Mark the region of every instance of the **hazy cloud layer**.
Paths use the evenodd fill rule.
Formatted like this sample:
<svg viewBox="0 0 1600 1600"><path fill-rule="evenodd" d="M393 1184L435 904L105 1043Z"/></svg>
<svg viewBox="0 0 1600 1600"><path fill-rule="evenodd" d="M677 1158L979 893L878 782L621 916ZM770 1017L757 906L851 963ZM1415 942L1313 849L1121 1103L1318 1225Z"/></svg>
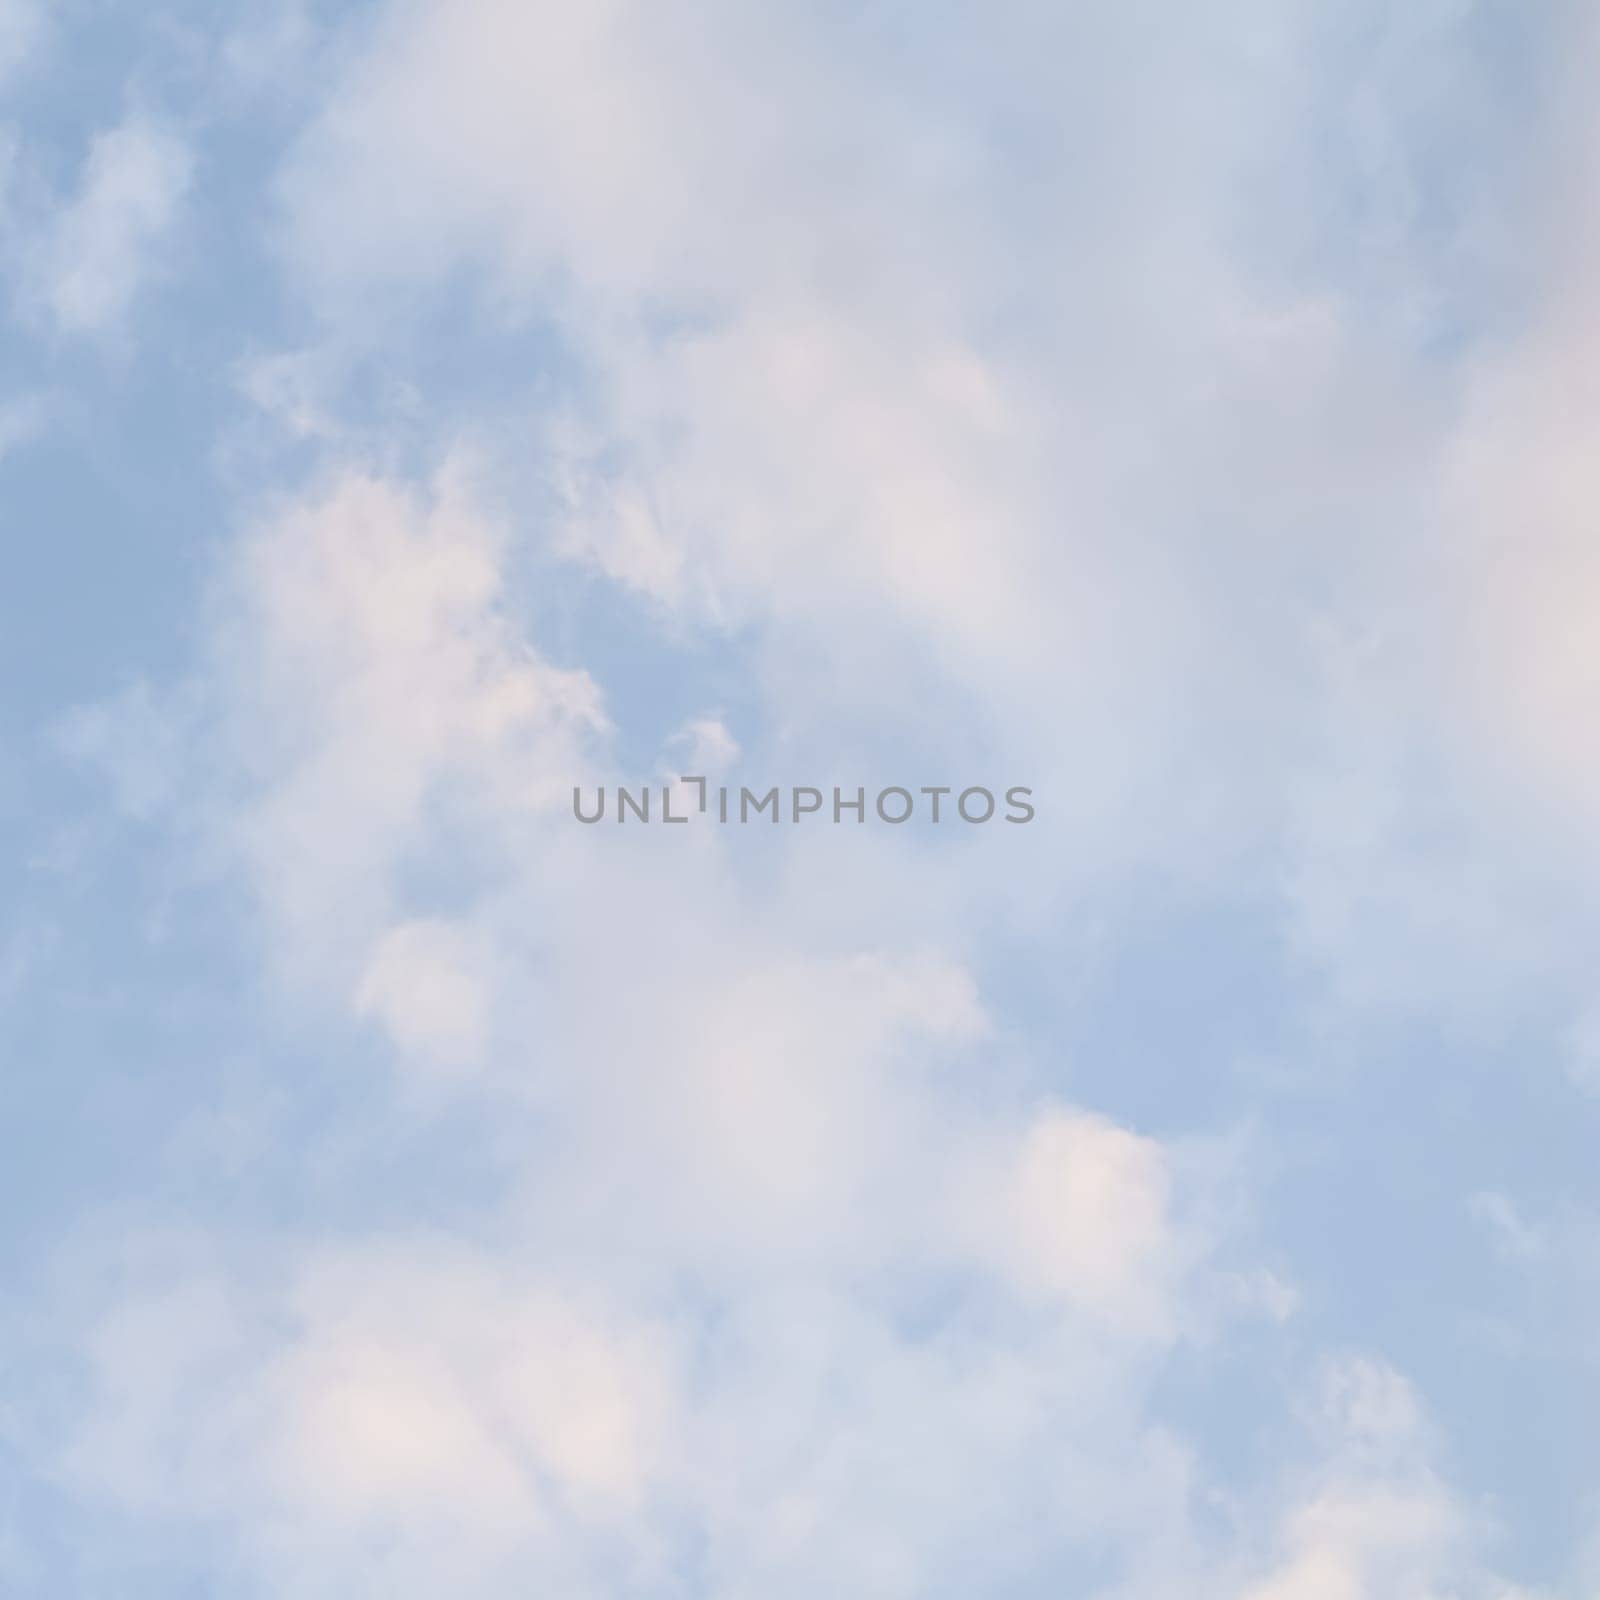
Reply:
<svg viewBox="0 0 1600 1600"><path fill-rule="evenodd" d="M1594 728L1587 498L1594 135L1580 68L1594 39L1580 12L1462 5L997 6L967 17L903 9L434 2L96 19L0 4L11 282L0 465L21 529L0 824L17 843L0 943L0 1047L16 1158L0 1430L0 1582L35 1595L1094 1596L1109 1600L1577 1600L1594 1587L1587 1328L1595 1302ZM1027 825L579 824L571 793L684 775L735 785L1029 784L1039 815Z"/></svg>

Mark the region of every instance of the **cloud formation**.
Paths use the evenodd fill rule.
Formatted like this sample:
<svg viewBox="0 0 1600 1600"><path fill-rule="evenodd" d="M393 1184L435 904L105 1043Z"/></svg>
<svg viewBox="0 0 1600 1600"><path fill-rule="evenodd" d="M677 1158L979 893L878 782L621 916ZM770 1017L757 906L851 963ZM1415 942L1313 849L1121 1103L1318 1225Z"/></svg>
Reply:
<svg viewBox="0 0 1600 1600"><path fill-rule="evenodd" d="M144 283L163 266L162 252L192 181L194 158L187 144L169 129L143 115L135 113L116 126L97 134L87 150L75 193L64 199L35 237L29 253L31 292L60 331L73 335L102 333L125 319Z"/></svg>
<svg viewBox="0 0 1600 1600"><path fill-rule="evenodd" d="M15 1029L43 1126L106 1176L43 1220L0 1438L28 1484L0 1571L43 1594L129 1581L239 1595L1087 1595L1102 1600L1531 1600L1498 1570L1574 1595L1584 1576L1525 1453L1537 1427L1483 1397L1529 1393L1529 1350L1548 1358L1563 1418L1588 1358L1505 1303L1505 1273L1563 1305L1585 1301L1593 1260L1575 1090L1592 1088L1586 492L1588 237L1513 195L1568 111L1520 135L1498 12L1232 0L1201 12L1003 3L976 22L898 9L393 1L361 11L135 29L145 76L120 124L97 114L27 160L74 177L21 195L17 338L37 390L182 273L162 312L177 348L130 346L96 402L172 471L128 467L102 446L54 485L58 524L140 516L152 588L81 623L120 642L33 718L65 820L39 819L22 888L54 897L66 934L7 936L5 1000L42 972L55 1008ZM766 780L1027 781L1041 816L1027 831L575 827L572 788L761 773ZM189 542L162 541L160 483L198 463ZM129 657L127 612L159 596L166 633ZM1526 72L1559 89L1542 23ZM217 254L204 264L179 245L202 214ZM1582 194L1586 153L1551 187Z"/></svg>

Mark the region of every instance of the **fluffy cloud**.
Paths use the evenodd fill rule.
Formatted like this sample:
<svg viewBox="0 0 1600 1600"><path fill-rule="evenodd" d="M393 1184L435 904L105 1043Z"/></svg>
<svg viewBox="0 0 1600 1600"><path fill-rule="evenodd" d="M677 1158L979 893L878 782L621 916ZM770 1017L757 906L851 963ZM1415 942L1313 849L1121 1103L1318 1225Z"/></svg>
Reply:
<svg viewBox="0 0 1600 1600"><path fill-rule="evenodd" d="M1384 1365L1358 1358L1327 1363L1306 1413L1308 1444L1277 1485L1228 1510L1229 1537L1219 1542L1190 1447L1150 1417L1152 1370L1116 1342L1085 1341L1070 1317L996 1321L994 1307L974 1301L929 1320L876 1296L777 1275L704 1316L680 1297L600 1288L592 1261L578 1278L555 1278L499 1252L414 1234L212 1266L141 1263L87 1348L92 1405L55 1469L84 1493L216 1528L254 1576L295 1597L379 1580L398 1597L469 1583L490 1594L534 1576L576 1595L644 1594L675 1585L706 1596L814 1594L818 1585L893 1595L967 1594L973 1584L1095 1572L1106 1594L1157 1600L1196 1590L1250 1600L1342 1600L1446 1594L1510 1600L1481 1566L1481 1527L1431 1466L1429 1429L1407 1383Z"/></svg>
<svg viewBox="0 0 1600 1600"><path fill-rule="evenodd" d="M471 1061L482 1048L486 1029L487 985L477 970L480 960L470 936L451 924L434 919L415 919L397 925L382 937L360 979L355 998L357 1013L379 1020L403 1054L446 1065Z"/></svg>
<svg viewBox="0 0 1600 1600"><path fill-rule="evenodd" d="M1342 619L1320 636L1321 748L1291 789L1291 832L1297 856L1288 878L1293 937L1352 1008L1402 1010L1492 1030L1535 1008L1575 1017L1572 1075L1581 1081L1583 1024L1591 981L1577 953L1591 941L1596 838L1591 794L1597 757L1590 714L1598 670L1586 620L1598 579L1588 530L1595 316L1592 229L1580 217L1596 137L1586 97L1565 67L1551 67L1548 117L1518 148L1538 180L1525 182L1492 216L1473 211L1479 244L1516 287L1516 309L1435 369L1445 408L1431 419L1404 485L1405 533L1365 579L1366 614ZM1573 15L1568 49L1582 56L1593 24Z"/></svg>
<svg viewBox="0 0 1600 1600"><path fill-rule="evenodd" d="M1345 815L1364 795L1324 784L1322 762L1377 789L1407 780L1349 737L1324 644L1373 626L1373 597L1394 575L1383 540L1393 506L1423 495L1448 376L1413 352L1455 309L1439 301L1487 255L1477 195L1449 193L1448 260L1414 198L1444 139L1483 140L1470 27L1442 11L1411 23L1365 8L1345 32L1313 8L1231 4L1222 15L1137 28L1118 8L1002 5L957 61L937 36L786 12L756 30L721 6L668 28L651 9L618 3L585 11L474 0L460 6L392 5L357 35L330 102L304 131L280 183L282 235L302 288L343 330L361 326L367 296L401 312L460 274L490 327L542 315L582 373L571 394L521 427L498 419L508 454L534 447L558 548L647 600L654 614L742 637L795 755L892 733L922 761L948 759L966 728L1053 789L1053 870L1082 880L1149 863L1203 879L1271 840L1273 877L1301 951L1330 973L1340 1001L1365 1003L1370 924L1340 910L1341 883L1396 901L1395 941L1444 949L1460 910L1437 877L1411 888L1381 838L1351 841ZM1359 124L1350 171L1325 172L1321 118ZM1421 37L1451 75L1420 87L1399 66ZM1138 79L1137 97L1108 96L1090 62L1116 61ZM1374 675L1431 692L1411 662L1385 655ZM1404 711L1366 683L1355 718ZM1339 254L1365 243L1373 263L1352 281ZM1380 350L1363 329L1391 318L1404 335ZM1359 214L1335 214L1340 181L1363 197ZM1505 932L1485 917L1485 950Z"/></svg>
<svg viewBox="0 0 1600 1600"><path fill-rule="evenodd" d="M1079 1111L1049 1110L1028 1127L993 1178L984 1248L995 1253L1007 1277L1025 1294L1061 1298L1106 1316L1131 1332L1168 1332L1179 1242L1170 1211L1172 1178L1167 1157L1158 1145Z"/></svg>
<svg viewBox="0 0 1600 1600"><path fill-rule="evenodd" d="M926 1592L995 1573L1071 1567L1111 1538L1131 1571L1136 1531L1156 1517L1184 1542L1189 1452L1160 1422L1152 1393L1166 1361L1231 1299L1201 1170L1178 1150L1047 1095L993 1024L967 965L895 911L867 940L849 916L819 915L803 858L763 888L734 871L732 835L581 830L565 811L573 770L605 772L604 719L588 679L549 666L523 642L504 582L513 542L453 471L423 492L369 473L342 475L267 514L219 575L210 681L184 689L188 773L201 775L186 815L264 910L271 982L378 1026L403 1067L462 1099L483 1096L514 1156L480 1220L492 1242L431 1239L402 1222L380 1235L197 1242L177 1265L134 1264L79 1334L87 1403L48 1447L78 1493L219 1529L248 1568L290 1595L381 1581L395 1595L502 1586L530 1572L572 1594L647 1593L699 1566L698 1593ZM81 721L80 741L110 750L115 708Z"/></svg>
<svg viewBox="0 0 1600 1600"><path fill-rule="evenodd" d="M357 471L341 474L309 497L269 514L232 560L219 595L213 657L219 691L208 758L232 788L216 798L219 846L248 865L286 968L314 970L329 960L352 965L352 987L388 1014L395 967L419 940L391 933L400 903L398 878L406 863L477 828L494 829L564 809L583 766L584 741L604 724L598 692L585 673L551 667L524 643L505 613L501 592L504 527L480 507L465 468L456 467L424 493Z"/></svg>
<svg viewBox="0 0 1600 1600"><path fill-rule="evenodd" d="M1285 1513L1279 1537L1286 1550L1271 1574L1244 1587L1239 1600L1362 1600L1369 1596L1473 1594L1511 1600L1511 1592L1477 1568L1474 1526L1466 1506L1439 1481L1428 1461L1428 1432L1415 1395L1401 1375L1373 1361L1353 1357L1327 1363L1310 1420L1326 1451L1300 1498Z"/></svg>
<svg viewBox="0 0 1600 1600"><path fill-rule="evenodd" d="M1210 470L1198 386L1222 382L1240 414L1270 427L1301 364L1337 366L1325 318L1299 338L1294 317L1253 304L1194 206L1169 217L1188 254L1179 270L1116 197L1067 163L1037 192L1023 188L1000 146L1010 95L984 75L993 61L1126 43L1110 7L1067 25L1028 5L1006 8L962 98L929 103L942 62L897 56L893 39L867 35L861 58L796 13L755 31L717 7L671 29L646 8L617 5L567 13L476 0L461 7L396 6L383 14L284 179L287 238L309 290L344 322L361 316L349 292L365 283L424 290L464 263L517 303L547 291L592 382L560 428L544 422L568 550L665 607L724 624L770 619L800 633L786 642L810 665L812 717L918 704L917 677L991 699L994 726L1030 743L1036 763L1065 758L1032 710L1041 673L1060 684L1062 723L1095 747L1076 785L1110 784L1172 732L1174 686L1196 645L1177 603L1180 558L1136 532L1174 510L1140 451L1166 458L1169 476ZM1133 159L1139 137L1100 96L1057 93L1039 137L1049 149L1103 144ZM1258 138L1277 109L1245 92L1234 107L1219 92L1215 119L1182 126L1201 193L1219 181L1199 164ZM1194 41L1177 25L1148 39L1158 79ZM1185 374L1159 400L1129 375L1171 362ZM1105 274L1120 250L1140 263L1128 284ZM378 174L408 171L404 205ZM1025 315L1036 331L1023 343L1004 331ZM1214 62L1250 88L1247 62ZM1011 308L996 303L997 281L1020 297Z"/></svg>
<svg viewBox="0 0 1600 1600"><path fill-rule="evenodd" d="M1036 942L1068 1013L1060 923L1096 920L1085 881L1270 898L1273 929L1351 1011L1526 986L1548 959L1511 867L1454 806L1449 733L1412 748L1449 627L1410 649L1376 507L1491 504L1517 382L1486 375L1460 439L1434 454L1440 382L1411 348L1415 262L1334 287L1304 263L1342 229L1283 198L1309 188L1315 9L1242 3L1149 23L1120 7L999 6L978 38L918 46L888 18L633 7L399 0L351 25L277 192L293 290L340 331L324 347L250 362L244 385L313 470L255 505L220 561L194 674L165 695L142 688L67 720L65 746L109 770L128 815L168 820L217 881L246 893L263 989L363 1093L363 1134L399 1143L433 1112L475 1177L449 1241L426 1234L407 1192L349 1200L360 1219L202 1237L179 1267L104 1273L58 1333L84 1374L82 1392L29 1442L76 1495L220 1535L231 1563L277 1594L965 1595L1042 1584L1133 1599L1347 1600L1491 1593L1470 1507L1441 1481L1418 1396L1375 1360L1335 1364L1309 1413L1311 1440L1231 1487L1181 1400L1214 1372L1216 1327L1268 1353L1221 1401L1238 1440L1300 1399L1305 1339L1283 1331L1297 1298L1253 1252L1236 1163L1084 1105L1061 1028L1031 1030L996 953ZM897 838L573 827L574 783L888 749L945 767L977 750L1048 779L1054 825L1026 860ZM463 281L474 334L542 323L572 382L484 428L491 466L474 465L423 403L422 473L342 416L343 376ZM137 120L95 146L38 291L64 329L108 326L127 308L189 181L184 149ZM1548 567L1522 582L1498 722L1556 788L1583 768L1561 731L1583 703L1581 477L1564 438ZM612 729L594 663L638 649L646 681L661 650L720 648L742 712ZM1410 131L1373 116L1370 241L1404 257L1424 229L1405 198ZM611 631L549 627L538 582L599 591ZM284 1158L326 1172L360 1139L342 1128ZM1582 390L1557 348L1532 361L1539 394ZM1391 318L1411 331L1376 357L1360 331ZM1511 1242L1516 1211L1483 1200L1479 1214ZM1262 195L1286 241L1257 238Z"/></svg>

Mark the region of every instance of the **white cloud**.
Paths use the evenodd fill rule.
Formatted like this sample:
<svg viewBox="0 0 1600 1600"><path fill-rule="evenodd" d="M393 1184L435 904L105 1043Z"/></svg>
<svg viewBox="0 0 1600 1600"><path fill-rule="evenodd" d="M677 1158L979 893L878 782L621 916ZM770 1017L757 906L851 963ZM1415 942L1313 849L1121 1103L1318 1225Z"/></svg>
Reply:
<svg viewBox="0 0 1600 1600"><path fill-rule="evenodd" d="M1402 1376L1378 1362L1358 1357L1328 1362L1311 1422L1324 1441L1325 1455L1284 1516L1278 1535L1284 1551L1267 1575L1242 1585L1238 1600L1368 1600L1377 1597L1469 1595L1504 1600L1509 1592L1481 1563L1482 1522L1435 1474L1427 1458L1428 1430L1415 1394Z"/></svg>
<svg viewBox="0 0 1600 1600"><path fill-rule="evenodd" d="M446 1067L470 1064L483 1050L488 1028L489 984L482 972L483 957L469 932L439 919L411 919L392 928L381 937L359 981L354 1003L357 1013L379 1021L403 1055Z"/></svg>
<svg viewBox="0 0 1600 1600"><path fill-rule="evenodd" d="M1044 1111L1023 1131L975 1201L984 1222L978 1248L996 1260L1012 1284L1026 1296L1057 1297L1106 1319L1132 1336L1172 1336L1182 1246L1172 1214L1172 1176L1167 1155L1158 1144L1079 1110L1057 1108Z"/></svg>
<svg viewBox="0 0 1600 1600"><path fill-rule="evenodd" d="M1161 225L1069 162L1036 194L993 151L1019 59L1061 63L1038 137L1046 147L1094 147L1152 187L1148 129L1130 127L1078 69L1077 36L1116 49L1127 26L1109 6L1071 23L1032 6L1007 7L958 101L922 104L917 62L838 55L830 29L795 12L752 30L719 6L671 29L645 7L468 4L390 7L356 53L333 102L308 131L284 181L288 240L308 286L344 323L360 319L363 288L425 288L466 262L512 302L548 293L595 381L571 425L541 430L567 491L566 546L660 604L697 619L777 622L811 671L804 710L821 723L889 705L903 721L932 715L929 684L986 697L994 725L1045 768L1071 763L1075 806L1105 805L1124 834L1136 822L1115 794L1144 763L1169 760L1205 668L1177 553L1133 530L1193 512L1178 481L1193 472L1215 493L1216 416L1279 433L1288 393L1311 431L1345 452L1354 397L1336 393L1339 427L1316 407L1341 380L1338 318L1256 305L1214 237L1204 202L1226 198L1230 161L1276 137L1271 97L1208 90L1204 115L1157 97L1177 126L1162 125ZM1153 79L1192 78L1187 48L1216 49L1178 23L1138 39ZM1041 726L1036 685L1046 673L1059 688L1058 716ZM1278 473L1276 444L1237 464L1238 473ZM1031 327L1027 341L979 335L1014 318ZM1247 65L1222 54L1207 65L1256 83ZM1143 844L1182 835L1170 814ZM1005 93L983 73L1003 60ZM407 173L403 197L382 175ZM1002 310L997 282L1021 298Z"/></svg>
<svg viewBox="0 0 1600 1600"><path fill-rule="evenodd" d="M1326 659L1308 617L1362 626L1386 577L1390 508L1425 494L1444 378L1431 364L1370 344L1373 319L1431 337L1432 234L1414 192L1441 139L1475 137L1483 112L1467 89L1413 84L1399 65L1419 57L1462 63L1471 30L1445 9L1414 20L1363 7L1378 84L1326 62L1318 8L1238 4L1141 30L1116 6L1004 5L957 65L926 45L819 14L786 11L753 29L722 5L669 28L648 7L392 5L353 40L336 92L306 129L282 179L284 240L303 288L344 329L408 306L457 272L480 289L486 318L549 315L583 372L565 415L508 431L507 455L535 448L540 488L558 487L556 544L682 624L736 628L795 757L886 727L927 756L949 757L954 729L969 731L1052 790L1051 871L1090 882L1158 860L1199 881L1270 852L1301 952L1330 973L1341 1004L1368 1006L1419 946L1438 951L1442 988L1463 945L1503 992L1541 959L1513 946L1531 932L1495 914L1497 873L1469 879L1401 860L1410 819L1350 837L1398 774L1348 730L1370 711L1406 716L1389 683L1425 697L1435 685L1385 653L1350 714L1317 698ZM1323 117L1345 116L1359 122L1349 178L1367 207L1331 240ZM1371 275L1349 284L1317 254L1371 252ZM1138 96L1108 95L1095 61L1138 70ZM1470 255L1478 209L1449 226L1451 245Z"/></svg>
<svg viewBox="0 0 1600 1600"><path fill-rule="evenodd" d="M576 1596L655 1592L676 1581L705 1596L968 1592L965 1583L1033 1580L1080 1552L1122 1574L1105 1592L1139 1600L1202 1592L1253 1600L1368 1600L1420 1596L1510 1600L1481 1563L1482 1525L1432 1468L1427 1424L1407 1383L1381 1363L1359 1358L1329 1363L1308 1416L1315 1449L1201 1530L1192 1513L1206 1490L1191 1448L1151 1419L1153 1369L1118 1341L1088 1338L1071 1318L1007 1317L976 1301L930 1325L860 1286L780 1272L717 1301L709 1323L654 1270L634 1279L591 1261L574 1277L551 1273L521 1253L410 1234L240 1259L235 1240L211 1264L118 1260L119 1287L85 1348L90 1402L55 1461L62 1480L143 1512L203 1518L254 1578L291 1597L380 1582L398 1600L455 1590L499 1595L536 1581ZM92 1272L101 1298L109 1281L102 1262Z"/></svg>
<svg viewBox="0 0 1600 1600"><path fill-rule="evenodd" d="M360 321L365 303L475 267L503 311L545 294L595 382L581 415L548 430L565 496L556 528L525 528L458 459L426 486L359 459L263 513L227 564L183 750L209 855L238 871L262 913L271 972L376 1024L404 1063L451 1082L520 1154L479 1223L498 1245L290 1241L274 1271L204 1270L172 1292L120 1295L88 1340L94 1394L64 1456L79 1481L216 1519L277 1592L481 1593L514 1582L572 1596L608 1591L595 1528L627 1529L627 1582L645 1592L688 1544L708 1596L983 1592L1079 1555L1117 1562L1130 1595L1232 1592L1257 1600L1440 1595L1473 1565L1461 1507L1433 1476L1416 1397L1379 1363L1340 1366L1327 1386L1319 1467L1288 1488L1277 1540L1196 1529L1203 1461L1161 1421L1164 1362L1222 1306L1285 1314L1293 1289L1229 1266L1200 1184L1173 1146L1039 1090L1049 1071L990 1017L962 945L990 893L974 871L842 841L829 861L785 831L754 871L723 835L573 829L570 786L608 773L599 689L531 648L516 600L524 545L547 539L684 622L756 624L763 710L795 748L888 706L941 752L976 702L987 741L1062 778L1063 852L1097 872L1161 851L1205 863L1288 814L1291 894L1303 947L1334 968L1360 945L1374 899L1432 937L1483 896L1398 871L1395 747L1381 688L1317 727L1335 758L1284 798L1277 748L1293 672L1260 672L1284 623L1215 599L1231 575L1298 593L1327 575L1277 553L1282 518L1314 481L1343 518L1405 404L1352 350L1342 310L1320 295L1267 296L1225 244L1240 164L1277 134L1281 109L1209 16L1147 36L1115 12L1001 8L979 110L929 122L905 82L828 55L799 12L754 29L720 6L671 25L651 8L463 3L382 8L284 180L288 238L319 309ZM158 233L160 161L92 157L76 228L88 245ZM246 388L301 437L338 442L337 383L312 359L258 365ZM1149 54L1154 124L1120 114L1069 46L1084 25ZM127 758L143 709L129 699L74 724L138 809L159 810L164 775ZM1028 83L1050 109L1034 136L1058 177L1036 190L991 155ZM105 321L133 290L103 263L52 301L64 324ZM727 729L707 718L686 730L697 765L736 758ZM1057 920L1068 875L1055 859L1026 873ZM1397 970L1392 945L1353 961L1349 993ZM1189 50L1225 51L1196 107ZM1195 556L1178 535L1221 525Z"/></svg>
<svg viewBox="0 0 1600 1600"><path fill-rule="evenodd" d="M670 777L686 775L704 777L709 781L720 779L737 760L741 752L738 742L720 718L715 716L706 716L690 720L668 743L668 750L678 765Z"/></svg>
<svg viewBox="0 0 1600 1600"><path fill-rule="evenodd" d="M571 782L584 773L584 742L604 725L598 692L584 673L552 668L522 642L505 609L501 561L505 530L478 502L469 474L459 464L448 469L426 496L358 471L345 473L301 503L284 505L243 542L217 603L214 654L219 767L228 791L215 796L223 847L242 857L272 925L285 968L315 972L325 960L352 972L352 989L375 941L397 920L397 877L407 858L467 838L450 830L515 826L568 806Z"/></svg>
<svg viewBox="0 0 1600 1600"><path fill-rule="evenodd" d="M1035 1114L964 962L925 938L915 904L889 901L879 938L816 912L828 889L807 871L754 891L732 868L728 838L706 831L667 851L654 831L596 836L566 815L570 774L596 760L599 702L586 678L547 667L522 644L505 592L508 541L458 468L424 494L369 475L345 475L264 517L225 574L189 770L208 774L199 809L264 908L275 965L382 1026L404 1061L489 1093L500 1137L526 1153L486 1218L496 1249L413 1236L209 1249L214 1262L147 1290L134 1273L91 1323L91 1402L58 1451L71 1481L117 1500L206 1518L279 1593L381 1584L387 1593L494 1592L516 1579L579 1596L660 1585L689 1537L703 1549L707 1594L922 1593L953 1564L984 1573L1000 1547L1019 1572L1113 1537L1133 1546L1155 1516L1183 1537L1187 1455L1152 1416L1150 1392L1165 1349L1221 1297L1202 1195L1167 1147L1065 1104ZM451 878L452 915L432 911L410 863L454 863L464 838L481 872Z"/></svg>
<svg viewBox="0 0 1600 1600"><path fill-rule="evenodd" d="M994 1323L982 1308L920 1333L892 1308L836 1284L776 1274L719 1304L713 1325L690 1317L682 1300L595 1284L596 1262L567 1280L469 1246L412 1236L308 1251L297 1260L237 1260L150 1283L133 1271L88 1341L89 1407L56 1462L65 1482L149 1514L199 1516L224 1533L249 1570L289 1595L381 1580L399 1598L469 1583L490 1594L535 1576L569 1594L639 1593L673 1580L685 1530L701 1551L702 1593L803 1595L819 1588L919 1595L955 1561L974 1571L1020 1570L1080 1545L1148 1538L1150 1515L1182 1521L1183 1452L1144 1417L1148 1385L1117 1349L1051 1323Z"/></svg>
<svg viewBox="0 0 1600 1600"><path fill-rule="evenodd" d="M77 190L29 241L27 259L29 291L65 333L99 333L122 323L140 290L167 265L162 254L191 183L194 162L190 147L173 131L137 112L116 127L95 136L86 155Z"/></svg>
<svg viewBox="0 0 1600 1600"><path fill-rule="evenodd" d="M1577 1013L1565 1062L1575 1082L1583 1082L1587 973L1579 953L1592 942L1598 852L1594 790L1600 755L1592 712L1600 671L1588 621L1600 583L1590 526L1595 484L1590 443L1597 411L1591 375L1600 322L1593 286L1595 242L1584 208L1597 141L1587 90L1561 66L1548 82L1549 117L1516 148L1528 167L1512 195L1468 219L1490 233L1502 275L1514 267L1518 310L1441 366L1442 412L1419 439L1403 488L1407 533L1365 581L1371 604L1321 639L1321 754L1290 797L1297 859L1290 875L1290 906L1300 947L1332 976L1337 997L1357 1009L1408 1009L1478 1033L1539 1010ZM1593 43L1593 20L1574 13L1562 60L1580 60Z"/></svg>
<svg viewBox="0 0 1600 1600"><path fill-rule="evenodd" d="M317 1262L296 1291L301 1337L274 1365L266 1379L278 1408L280 1487L317 1519L453 1520L464 1511L510 1542L541 1536L558 1513L585 1519L625 1517L663 1467L677 1388L675 1335L665 1324L631 1323L459 1250L422 1247L331 1258Z"/></svg>
<svg viewBox="0 0 1600 1600"><path fill-rule="evenodd" d="M240 365L238 383L241 393L267 417L297 439L336 437L340 429L330 391L329 358L316 350L290 350L252 357Z"/></svg>

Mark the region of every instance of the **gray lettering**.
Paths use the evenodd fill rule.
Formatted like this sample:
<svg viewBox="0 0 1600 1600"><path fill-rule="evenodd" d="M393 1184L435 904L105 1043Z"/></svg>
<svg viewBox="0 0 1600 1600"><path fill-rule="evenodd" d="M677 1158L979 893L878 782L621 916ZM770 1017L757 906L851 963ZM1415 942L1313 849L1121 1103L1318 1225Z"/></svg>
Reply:
<svg viewBox="0 0 1600 1600"><path fill-rule="evenodd" d="M973 787L963 791L958 798L958 808L963 820L972 823L983 823L991 819L994 814L996 803L994 795L984 787ZM981 816L973 816L969 814L967 804L969 797L974 794L981 795L988 806Z"/></svg>
<svg viewBox="0 0 1600 1600"><path fill-rule="evenodd" d="M749 822L751 804L759 817L770 803L772 810L772 820L775 825L780 820L779 791L776 785L759 798L749 788L741 786L740 793L740 823Z"/></svg>
<svg viewBox="0 0 1600 1600"><path fill-rule="evenodd" d="M892 824L899 824L908 820L914 809L914 798L908 790L902 787L893 786L880 791L876 803L877 814L882 821ZM891 795L903 796L905 809L897 816L890 816L885 809L884 800Z"/></svg>

